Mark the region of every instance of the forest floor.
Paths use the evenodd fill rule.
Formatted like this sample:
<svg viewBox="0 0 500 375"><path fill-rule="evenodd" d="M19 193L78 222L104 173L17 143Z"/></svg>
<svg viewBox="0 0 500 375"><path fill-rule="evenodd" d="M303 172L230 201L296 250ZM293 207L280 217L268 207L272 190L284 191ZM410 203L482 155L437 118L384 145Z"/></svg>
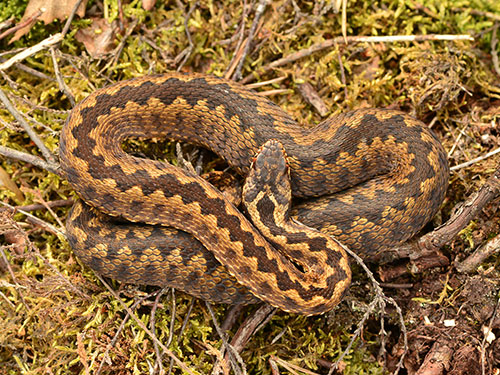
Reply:
<svg viewBox="0 0 500 375"><path fill-rule="evenodd" d="M500 2L475 0L420 0L348 1L344 12L332 1L239 1L159 2L150 9L147 1L89 1L84 12L73 15L74 2L48 17L49 24L22 19L28 0L8 0L0 5L0 232L0 374L113 374L178 373L333 374L500 374L500 236L499 196L500 188L500 86L499 47ZM260 92L304 124L316 124L333 114L366 107L392 108L407 112L430 126L444 146L451 169L447 194L438 215L424 228L409 258L390 263L368 264L374 279L362 267L354 266L353 285L342 303L334 311L313 318L280 312L265 306L234 307L208 304L177 291L121 284L113 280L101 279L75 257L64 237L64 221L76 195L57 167L59 133L73 105L98 88L120 80L174 70L210 74L242 82ZM136 145L146 152L165 146L160 157L175 160L175 144L164 142L153 145ZM31 11L37 16L40 2L30 0ZM24 22L27 33L11 39ZM27 127L36 133L29 137Z"/></svg>

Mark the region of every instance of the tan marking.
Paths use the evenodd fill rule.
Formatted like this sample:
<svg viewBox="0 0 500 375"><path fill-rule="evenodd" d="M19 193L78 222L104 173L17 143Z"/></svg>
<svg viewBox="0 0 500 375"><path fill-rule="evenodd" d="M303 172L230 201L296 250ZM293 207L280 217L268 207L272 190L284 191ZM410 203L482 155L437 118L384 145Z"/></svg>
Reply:
<svg viewBox="0 0 500 375"><path fill-rule="evenodd" d="M146 239L151 236L153 229L153 228L145 226L133 230L134 235L138 238L142 239Z"/></svg>
<svg viewBox="0 0 500 375"><path fill-rule="evenodd" d="M100 237L102 237L104 238L109 236L112 235L112 231L107 227L101 227L98 233Z"/></svg>
<svg viewBox="0 0 500 375"><path fill-rule="evenodd" d="M106 258L108 254L108 246L105 244L101 243L99 244L98 244L94 247L96 254L103 258Z"/></svg>

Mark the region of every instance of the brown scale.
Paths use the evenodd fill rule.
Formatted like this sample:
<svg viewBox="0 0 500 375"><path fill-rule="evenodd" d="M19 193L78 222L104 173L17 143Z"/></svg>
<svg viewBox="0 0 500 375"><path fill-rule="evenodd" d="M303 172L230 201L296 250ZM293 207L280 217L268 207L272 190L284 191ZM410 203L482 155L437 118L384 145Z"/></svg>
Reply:
<svg viewBox="0 0 500 375"><path fill-rule="evenodd" d="M217 189L199 177L165 163L133 157L122 151L121 144L128 137L151 138L164 137L188 142L208 148L222 157L242 175L246 175L259 148L270 139L278 140L287 152L290 169L292 194L301 200L292 213L301 223L335 236L367 259L409 238L436 214L443 199L448 180L448 166L443 147L425 125L401 112L375 109L359 110L333 117L310 129L302 128L286 113L270 101L236 83L202 75L165 74L126 81L94 92L73 110L61 134L61 164L69 181L85 202L106 214L142 224L121 227L122 234L128 231L121 243L113 239L113 223L94 215L91 220L84 206L75 208L67 225L71 245L83 261L101 273L128 282L171 285L208 300L238 303L253 302L245 287L255 296L285 310L306 314L320 313L332 308L341 298L347 286L350 273L343 251L338 245L325 249L335 255L310 256L312 262L322 259L320 268L309 264L307 253L298 250L300 259L290 259L288 251L275 248L255 228ZM147 229L147 225L173 227L191 234L167 239L169 246L149 245L154 237L171 233L165 230ZM148 236L138 239L141 225ZM267 204L276 207L280 199L276 199ZM260 224L258 211L253 220ZM190 247L195 251L184 255ZM304 249L312 248L304 242ZM94 221L94 230L88 223Z"/></svg>

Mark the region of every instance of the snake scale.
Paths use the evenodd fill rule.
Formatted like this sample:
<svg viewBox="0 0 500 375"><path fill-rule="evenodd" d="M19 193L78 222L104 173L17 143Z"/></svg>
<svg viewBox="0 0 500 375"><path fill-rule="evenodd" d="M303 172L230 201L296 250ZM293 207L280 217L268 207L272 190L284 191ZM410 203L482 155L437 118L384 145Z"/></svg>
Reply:
<svg viewBox="0 0 500 375"><path fill-rule="evenodd" d="M60 146L61 165L69 182L83 200L75 204L67 220L68 239L77 256L98 273L125 282L174 287L210 301L228 303L253 303L260 299L284 310L309 315L322 313L331 309L341 300L350 283L350 270L345 252L337 239L367 260L410 238L430 220L440 207L448 184L448 165L443 146L427 127L417 120L399 111L376 109L362 109L334 116L311 128L301 126L276 104L235 82L198 74L169 73L123 81L93 92L73 109L61 133ZM123 151L122 142L129 138L164 138L191 143L211 150L227 161L235 172L246 177L243 193L244 209L237 208L217 189L198 175L165 162L133 156Z"/></svg>

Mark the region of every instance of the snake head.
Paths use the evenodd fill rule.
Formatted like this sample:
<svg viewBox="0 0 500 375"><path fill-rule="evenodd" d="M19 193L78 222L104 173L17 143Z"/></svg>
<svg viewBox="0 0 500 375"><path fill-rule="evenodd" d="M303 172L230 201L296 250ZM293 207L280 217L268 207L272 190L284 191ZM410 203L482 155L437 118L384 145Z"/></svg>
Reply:
<svg viewBox="0 0 500 375"><path fill-rule="evenodd" d="M254 201L260 193L266 195L275 197L280 203L288 205L291 198L290 172L286 157L285 149L279 141L275 140L267 140L262 146L253 160L243 188L243 201L250 202Z"/></svg>
<svg viewBox="0 0 500 375"><path fill-rule="evenodd" d="M282 144L279 141L271 139L264 143L254 158L249 175L252 174L252 178L257 178L262 183L271 185L284 178L289 180L289 167L286 158L286 152Z"/></svg>

